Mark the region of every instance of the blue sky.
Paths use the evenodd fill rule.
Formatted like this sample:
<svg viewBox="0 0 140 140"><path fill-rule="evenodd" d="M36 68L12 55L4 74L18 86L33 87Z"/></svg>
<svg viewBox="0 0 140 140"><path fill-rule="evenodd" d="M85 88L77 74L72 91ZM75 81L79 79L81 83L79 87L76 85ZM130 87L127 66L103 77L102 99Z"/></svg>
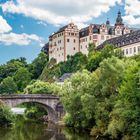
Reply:
<svg viewBox="0 0 140 140"><path fill-rule="evenodd" d="M140 7L140 0L114 0L110 1L104 0L85 0L80 0L74 1L76 0L42 0L38 1L32 0L0 0L0 64L4 64L7 61L13 58L26 57L29 64L40 52L41 48L48 40L48 36L52 34L52 33L56 31L62 26L72 21L77 24L80 28L85 26L91 23L105 23L108 17L112 25L114 23L119 9L122 13L125 24L131 27L135 27L140 28L140 13L138 12Z"/></svg>

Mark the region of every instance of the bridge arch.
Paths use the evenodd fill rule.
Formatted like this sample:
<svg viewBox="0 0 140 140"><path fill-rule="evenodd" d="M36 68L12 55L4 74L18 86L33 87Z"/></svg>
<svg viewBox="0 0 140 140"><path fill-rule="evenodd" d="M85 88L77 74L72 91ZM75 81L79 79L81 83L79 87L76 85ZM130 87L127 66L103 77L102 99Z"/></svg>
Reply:
<svg viewBox="0 0 140 140"><path fill-rule="evenodd" d="M23 102L25 101L15 104L16 105L12 107L15 107L21 104L26 103L34 103L39 105L47 111L48 115L48 121L53 122L59 121L58 120L58 115L54 109L50 106L42 103L41 102L33 101Z"/></svg>
<svg viewBox="0 0 140 140"><path fill-rule="evenodd" d="M59 97L51 95L45 95L39 94L41 95L33 94L27 95L23 94L25 95L8 95L0 96L0 100L1 100L6 104L11 107L15 107L20 104L25 103L36 103L42 106L48 113L48 120L55 123L59 121L61 115L58 115L61 113L57 108L60 103L60 101Z"/></svg>

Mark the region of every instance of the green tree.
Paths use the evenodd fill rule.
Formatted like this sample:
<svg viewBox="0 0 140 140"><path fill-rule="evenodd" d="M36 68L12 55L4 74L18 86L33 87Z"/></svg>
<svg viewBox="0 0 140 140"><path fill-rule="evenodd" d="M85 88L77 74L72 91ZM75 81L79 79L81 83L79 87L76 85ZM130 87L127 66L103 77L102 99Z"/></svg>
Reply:
<svg viewBox="0 0 140 140"><path fill-rule="evenodd" d="M99 66L99 65L104 59L109 58L116 55L114 50L114 46L112 45L107 44L102 50L95 51L91 51L88 56L88 60L86 68L90 71L91 71L91 72L96 70Z"/></svg>
<svg viewBox="0 0 140 140"><path fill-rule="evenodd" d="M95 73L99 71L98 77L98 81L94 89L94 94L96 98L97 101L95 114L96 124L93 128L91 132L92 135L105 135L108 125L108 123L110 119L110 114L114 107L116 99L117 101L118 91L122 81L125 69L125 63L121 60L115 57L105 59L102 63L101 61L100 66Z"/></svg>
<svg viewBox="0 0 140 140"><path fill-rule="evenodd" d="M43 52L41 52L38 56L32 63L32 64L29 65L29 70L32 74L32 79L37 79L41 74L46 65L47 65L48 61L48 56Z"/></svg>
<svg viewBox="0 0 140 140"><path fill-rule="evenodd" d="M8 64L2 65L0 67L0 82L5 78L9 76L12 77L13 77L18 69L22 67L25 67L25 63L24 65L25 61L24 63L18 60L13 59L10 61L6 63Z"/></svg>
<svg viewBox="0 0 140 140"><path fill-rule="evenodd" d="M71 77L70 79L65 82L60 93L61 98L62 96L62 101L64 106L67 113L67 114L65 117L65 121L68 126L81 127L85 128L88 127L92 126L94 122L93 116L94 114L94 95L93 97L91 93L92 88L92 84L91 83L92 77L90 73L87 71L85 70L81 72L78 72ZM90 107L89 105L90 103ZM88 109L88 113L87 111Z"/></svg>
<svg viewBox="0 0 140 140"><path fill-rule="evenodd" d="M123 82L119 90L119 94L120 93L114 109L112 113L111 114L111 118L112 116L108 129L108 133L112 135L113 137L117 137L121 134L121 138L124 139L128 136L130 140L132 139L139 140L140 134L140 102L139 104L140 98L140 63L139 62L135 62L133 61L126 70ZM117 127L115 126L117 123Z"/></svg>
<svg viewBox="0 0 140 140"><path fill-rule="evenodd" d="M96 51L95 50L96 47L94 43L89 43L88 48L88 50L89 54Z"/></svg>
<svg viewBox="0 0 140 140"><path fill-rule="evenodd" d="M15 75L14 78L15 82L17 83L18 89L19 91L23 91L26 86L28 85L31 80L31 74L28 70L27 68L22 68L18 69L18 70Z"/></svg>
<svg viewBox="0 0 140 140"><path fill-rule="evenodd" d="M52 83L52 84L47 82L43 82L43 81L38 80L33 83L29 85L25 88L24 92L30 94L55 94L56 92L59 88L56 86L58 85L56 85Z"/></svg>
<svg viewBox="0 0 140 140"><path fill-rule="evenodd" d="M8 126L13 125L11 124L15 122L15 116L11 111L9 107L4 104L4 103L0 101L0 126Z"/></svg>
<svg viewBox="0 0 140 140"><path fill-rule="evenodd" d="M15 94L16 93L18 89L17 86L12 77L8 77L4 79L0 84L0 94Z"/></svg>

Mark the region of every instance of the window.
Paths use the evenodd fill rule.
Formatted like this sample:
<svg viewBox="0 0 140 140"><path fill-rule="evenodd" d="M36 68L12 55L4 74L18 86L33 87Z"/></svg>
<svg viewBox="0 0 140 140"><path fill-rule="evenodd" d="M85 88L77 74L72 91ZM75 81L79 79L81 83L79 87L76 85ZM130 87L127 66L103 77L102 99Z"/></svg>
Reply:
<svg viewBox="0 0 140 140"><path fill-rule="evenodd" d="M82 45L81 48L82 50Z"/></svg>
<svg viewBox="0 0 140 140"><path fill-rule="evenodd" d="M132 48L130 48L130 54L132 54Z"/></svg>
<svg viewBox="0 0 140 140"><path fill-rule="evenodd" d="M104 36L101 36L101 39L104 40Z"/></svg>
<svg viewBox="0 0 140 140"><path fill-rule="evenodd" d="M136 53L136 47L134 47L134 53Z"/></svg>
<svg viewBox="0 0 140 140"><path fill-rule="evenodd" d="M140 52L140 46L138 46L138 52Z"/></svg>
<svg viewBox="0 0 140 140"><path fill-rule="evenodd" d="M73 39L74 43L76 42L75 38L74 41Z"/></svg>
<svg viewBox="0 0 140 140"><path fill-rule="evenodd" d="M70 42L70 39L67 39L67 42Z"/></svg>
<svg viewBox="0 0 140 140"><path fill-rule="evenodd" d="M124 50L122 50L122 55L124 55Z"/></svg>
<svg viewBox="0 0 140 140"><path fill-rule="evenodd" d="M93 39L97 39L97 35L93 35Z"/></svg>
<svg viewBox="0 0 140 140"><path fill-rule="evenodd" d="M117 31L117 34L120 34L120 31Z"/></svg>
<svg viewBox="0 0 140 140"><path fill-rule="evenodd" d="M91 41L91 37L90 35L90 39Z"/></svg>
<svg viewBox="0 0 140 140"><path fill-rule="evenodd" d="M105 29L102 29L102 32L105 32Z"/></svg>
<svg viewBox="0 0 140 140"><path fill-rule="evenodd" d="M75 47L72 49L75 50Z"/></svg>
<svg viewBox="0 0 140 140"><path fill-rule="evenodd" d="M126 49L126 54L128 54L128 49Z"/></svg>

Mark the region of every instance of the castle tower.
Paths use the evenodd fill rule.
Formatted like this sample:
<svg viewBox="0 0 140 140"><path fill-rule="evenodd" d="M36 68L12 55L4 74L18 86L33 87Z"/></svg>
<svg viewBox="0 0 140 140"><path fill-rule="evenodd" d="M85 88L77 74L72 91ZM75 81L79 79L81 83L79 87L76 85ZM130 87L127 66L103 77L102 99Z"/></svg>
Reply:
<svg viewBox="0 0 140 140"><path fill-rule="evenodd" d="M118 13L118 17L117 15L115 26L124 26L123 21L120 10Z"/></svg>
<svg viewBox="0 0 140 140"><path fill-rule="evenodd" d="M123 31L124 27L122 16L121 17L121 12L119 10L118 15L116 19L115 28L115 35L118 36L123 35Z"/></svg>

